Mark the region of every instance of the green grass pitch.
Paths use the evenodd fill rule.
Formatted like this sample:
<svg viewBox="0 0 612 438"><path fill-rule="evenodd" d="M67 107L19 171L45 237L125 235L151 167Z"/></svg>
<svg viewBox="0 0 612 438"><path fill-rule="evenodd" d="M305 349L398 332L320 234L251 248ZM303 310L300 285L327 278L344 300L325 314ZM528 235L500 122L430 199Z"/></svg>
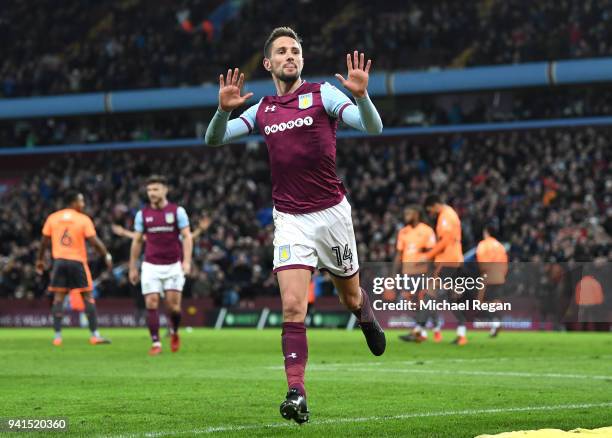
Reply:
<svg viewBox="0 0 612 438"><path fill-rule="evenodd" d="M108 329L101 332L114 340L112 345L89 346L87 330L65 329L63 347L51 346L51 329L0 329L0 417L68 417L69 433L61 436L161 437L166 436L337 436L473 437L479 434L538 428L592 428L612 425L612 335L605 333L502 332L498 339L489 339L486 332L470 332L470 343L463 347L448 345L453 333L446 332L443 343L406 344L398 340L398 331L389 330L387 352L381 358L371 356L359 331L309 330L309 365L306 376L311 422L301 427L280 417L278 407L286 391L280 346L280 330L227 330L195 329L192 333L182 332L183 348L178 354L171 354L166 341L164 353L158 357L148 357L149 340L145 329Z"/></svg>

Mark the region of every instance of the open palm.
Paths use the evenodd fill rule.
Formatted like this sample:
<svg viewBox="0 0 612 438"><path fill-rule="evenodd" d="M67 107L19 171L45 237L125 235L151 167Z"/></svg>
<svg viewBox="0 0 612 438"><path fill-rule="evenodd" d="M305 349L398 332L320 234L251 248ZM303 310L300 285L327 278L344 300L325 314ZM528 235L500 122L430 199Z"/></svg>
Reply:
<svg viewBox="0 0 612 438"><path fill-rule="evenodd" d="M354 52L352 57L350 53L347 56L347 64L348 72L346 80L341 74L336 74L335 76L346 89L350 91L353 96L358 97L364 97L366 93L369 79L369 71L371 66L371 62L370 58L365 64L365 57L364 53L359 54L358 50Z"/></svg>
<svg viewBox="0 0 612 438"><path fill-rule="evenodd" d="M241 97L241 90L244 83L244 74L239 72L238 67L233 70L229 69L226 78L221 74L219 77L219 106L221 110L228 112L243 105L253 95L252 91Z"/></svg>

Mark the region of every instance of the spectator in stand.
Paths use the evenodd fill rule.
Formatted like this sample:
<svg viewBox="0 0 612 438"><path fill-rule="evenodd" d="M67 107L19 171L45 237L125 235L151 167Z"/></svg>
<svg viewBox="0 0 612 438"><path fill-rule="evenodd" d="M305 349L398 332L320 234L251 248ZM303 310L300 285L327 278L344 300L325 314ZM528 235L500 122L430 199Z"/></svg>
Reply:
<svg viewBox="0 0 612 438"><path fill-rule="evenodd" d="M464 249L473 248L479 240L484 217L499 223L499 240L510 244L510 261L568 261L577 259L576 248L580 247L580 259L612 260L612 149L609 144L610 128L583 129L557 130L432 137L415 143L410 139L400 139L388 144L351 139L338 141L339 176L352 188L349 195L353 204L355 233L363 261L389 261L393 258L401 206L422 201L426 193L435 192L456 209L462 219ZM276 293L271 270L272 229L268 219L271 204L266 150L258 147L237 146L219 150L113 153L91 153L86 161L74 156L52 157L46 166L27 173L0 195L0 295L23 298L42 295L45 283L30 277L43 217L60 206L58 196L67 187L78 187L91 198L89 215L96 218L96 227L119 265L128 260L129 239L111 236L113 223L131 231L133 217L146 198L138 190L149 173L173 174L170 169L183 168L181 175L170 182L174 193L184 193L183 199L175 199L192 212L210 212L210 218L199 222L205 229L196 240L194 254L194 280L185 295L211 296L219 303L247 304L255 295ZM103 296L130 296L127 282L108 278L101 285ZM93 264L94 277L104 267Z"/></svg>
<svg viewBox="0 0 612 438"><path fill-rule="evenodd" d="M579 2L568 0L461 2L449 0L407 2L396 0L383 2L327 0L300 0L287 9L283 0L245 0L234 17L216 27L208 18L223 1L219 0L179 3L168 0L160 0L151 8L142 0L116 3L107 0L89 3L86 8L80 1L68 0L58 3L37 0L28 3L10 2L4 5L0 25L0 38L11 43L6 45L0 65L0 96L13 97L193 85L206 81L214 81L230 60L241 65L249 65L255 55L260 55L259 43L272 28L283 24L296 28L312 52L308 73L313 75L338 70L346 47L355 47L370 54L381 70L527 62L557 59L609 56L612 52L609 18L612 13L612 0L586 0ZM264 77L264 68L251 68L250 77Z"/></svg>

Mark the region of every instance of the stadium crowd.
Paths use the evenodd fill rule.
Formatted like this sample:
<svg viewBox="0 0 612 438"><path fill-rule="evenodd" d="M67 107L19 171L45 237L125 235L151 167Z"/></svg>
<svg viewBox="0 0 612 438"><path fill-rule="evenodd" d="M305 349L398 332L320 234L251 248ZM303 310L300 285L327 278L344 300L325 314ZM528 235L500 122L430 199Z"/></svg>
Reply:
<svg viewBox="0 0 612 438"><path fill-rule="evenodd" d="M158 1L153 8L142 0L49 2L38 0L33 3L7 2L0 18L0 37L7 43L0 64L0 96L14 97L126 89L196 85L215 78L229 66L240 65L251 78L267 75L260 65L262 44L271 28L278 25L293 25L302 36L307 48L307 63L309 74L332 74L342 68L347 47L363 50L375 60L377 69L421 68L525 62L539 60L603 56L610 55L612 0L545 0L534 2L499 0L465 3L450 0L407 2L396 0L384 2L325 0L301 0L288 6L283 0L232 2L240 7L238 13L215 28L206 20L216 7L231 1L187 2Z"/></svg>
<svg viewBox="0 0 612 438"><path fill-rule="evenodd" d="M375 141L341 140L337 150L338 173L349 189L360 261L391 261L395 253L395 239L402 220L402 206L421 202L428 193L438 193L458 211L462 221L464 252L477 245L485 221L497 223L503 241L510 243L510 259L528 261L612 260L612 150L608 142L610 129L578 129L435 137ZM130 240L113 233L112 225L132 228L134 215L145 201L143 182L150 173L166 174L171 182L170 199L186 207L197 235L193 270L185 292L189 296L212 296L219 303L230 304L251 299L256 294L275 294L275 280L271 273L272 259L271 189L265 145L253 144L182 151L136 152L54 156L43 169L24 174L16 184L9 184L0 196L0 296L31 297L43 295L45 279L37 278L32 267L43 221L48 213L62 207L61 194L68 187L80 188L87 198L86 211L94 218L100 237L106 242L120 267L128 260ZM99 288L106 297L134 294L120 268L116 276L103 272L101 262L92 255L94 276L100 273Z"/></svg>

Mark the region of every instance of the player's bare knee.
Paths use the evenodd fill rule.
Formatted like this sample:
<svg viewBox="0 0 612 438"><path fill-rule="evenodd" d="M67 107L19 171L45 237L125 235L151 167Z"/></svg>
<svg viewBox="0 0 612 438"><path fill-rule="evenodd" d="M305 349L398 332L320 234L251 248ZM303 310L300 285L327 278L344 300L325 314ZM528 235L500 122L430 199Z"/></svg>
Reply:
<svg viewBox="0 0 612 438"><path fill-rule="evenodd" d="M346 293L342 296L340 301L350 310L356 310L360 308L362 303L361 302L361 294L359 290L358 293Z"/></svg>
<svg viewBox="0 0 612 438"><path fill-rule="evenodd" d="M54 300L53 304L52 305L51 312L54 317L60 317L60 319L63 315L63 301L59 301L59 302Z"/></svg>
<svg viewBox="0 0 612 438"><path fill-rule="evenodd" d="M159 306L159 295L157 294L150 294L145 296L145 304L147 309L157 309Z"/></svg>
<svg viewBox="0 0 612 438"><path fill-rule="evenodd" d="M283 299L283 317L285 322L300 322L304 320L306 313L307 307L307 303L300 300L296 295L286 294Z"/></svg>

